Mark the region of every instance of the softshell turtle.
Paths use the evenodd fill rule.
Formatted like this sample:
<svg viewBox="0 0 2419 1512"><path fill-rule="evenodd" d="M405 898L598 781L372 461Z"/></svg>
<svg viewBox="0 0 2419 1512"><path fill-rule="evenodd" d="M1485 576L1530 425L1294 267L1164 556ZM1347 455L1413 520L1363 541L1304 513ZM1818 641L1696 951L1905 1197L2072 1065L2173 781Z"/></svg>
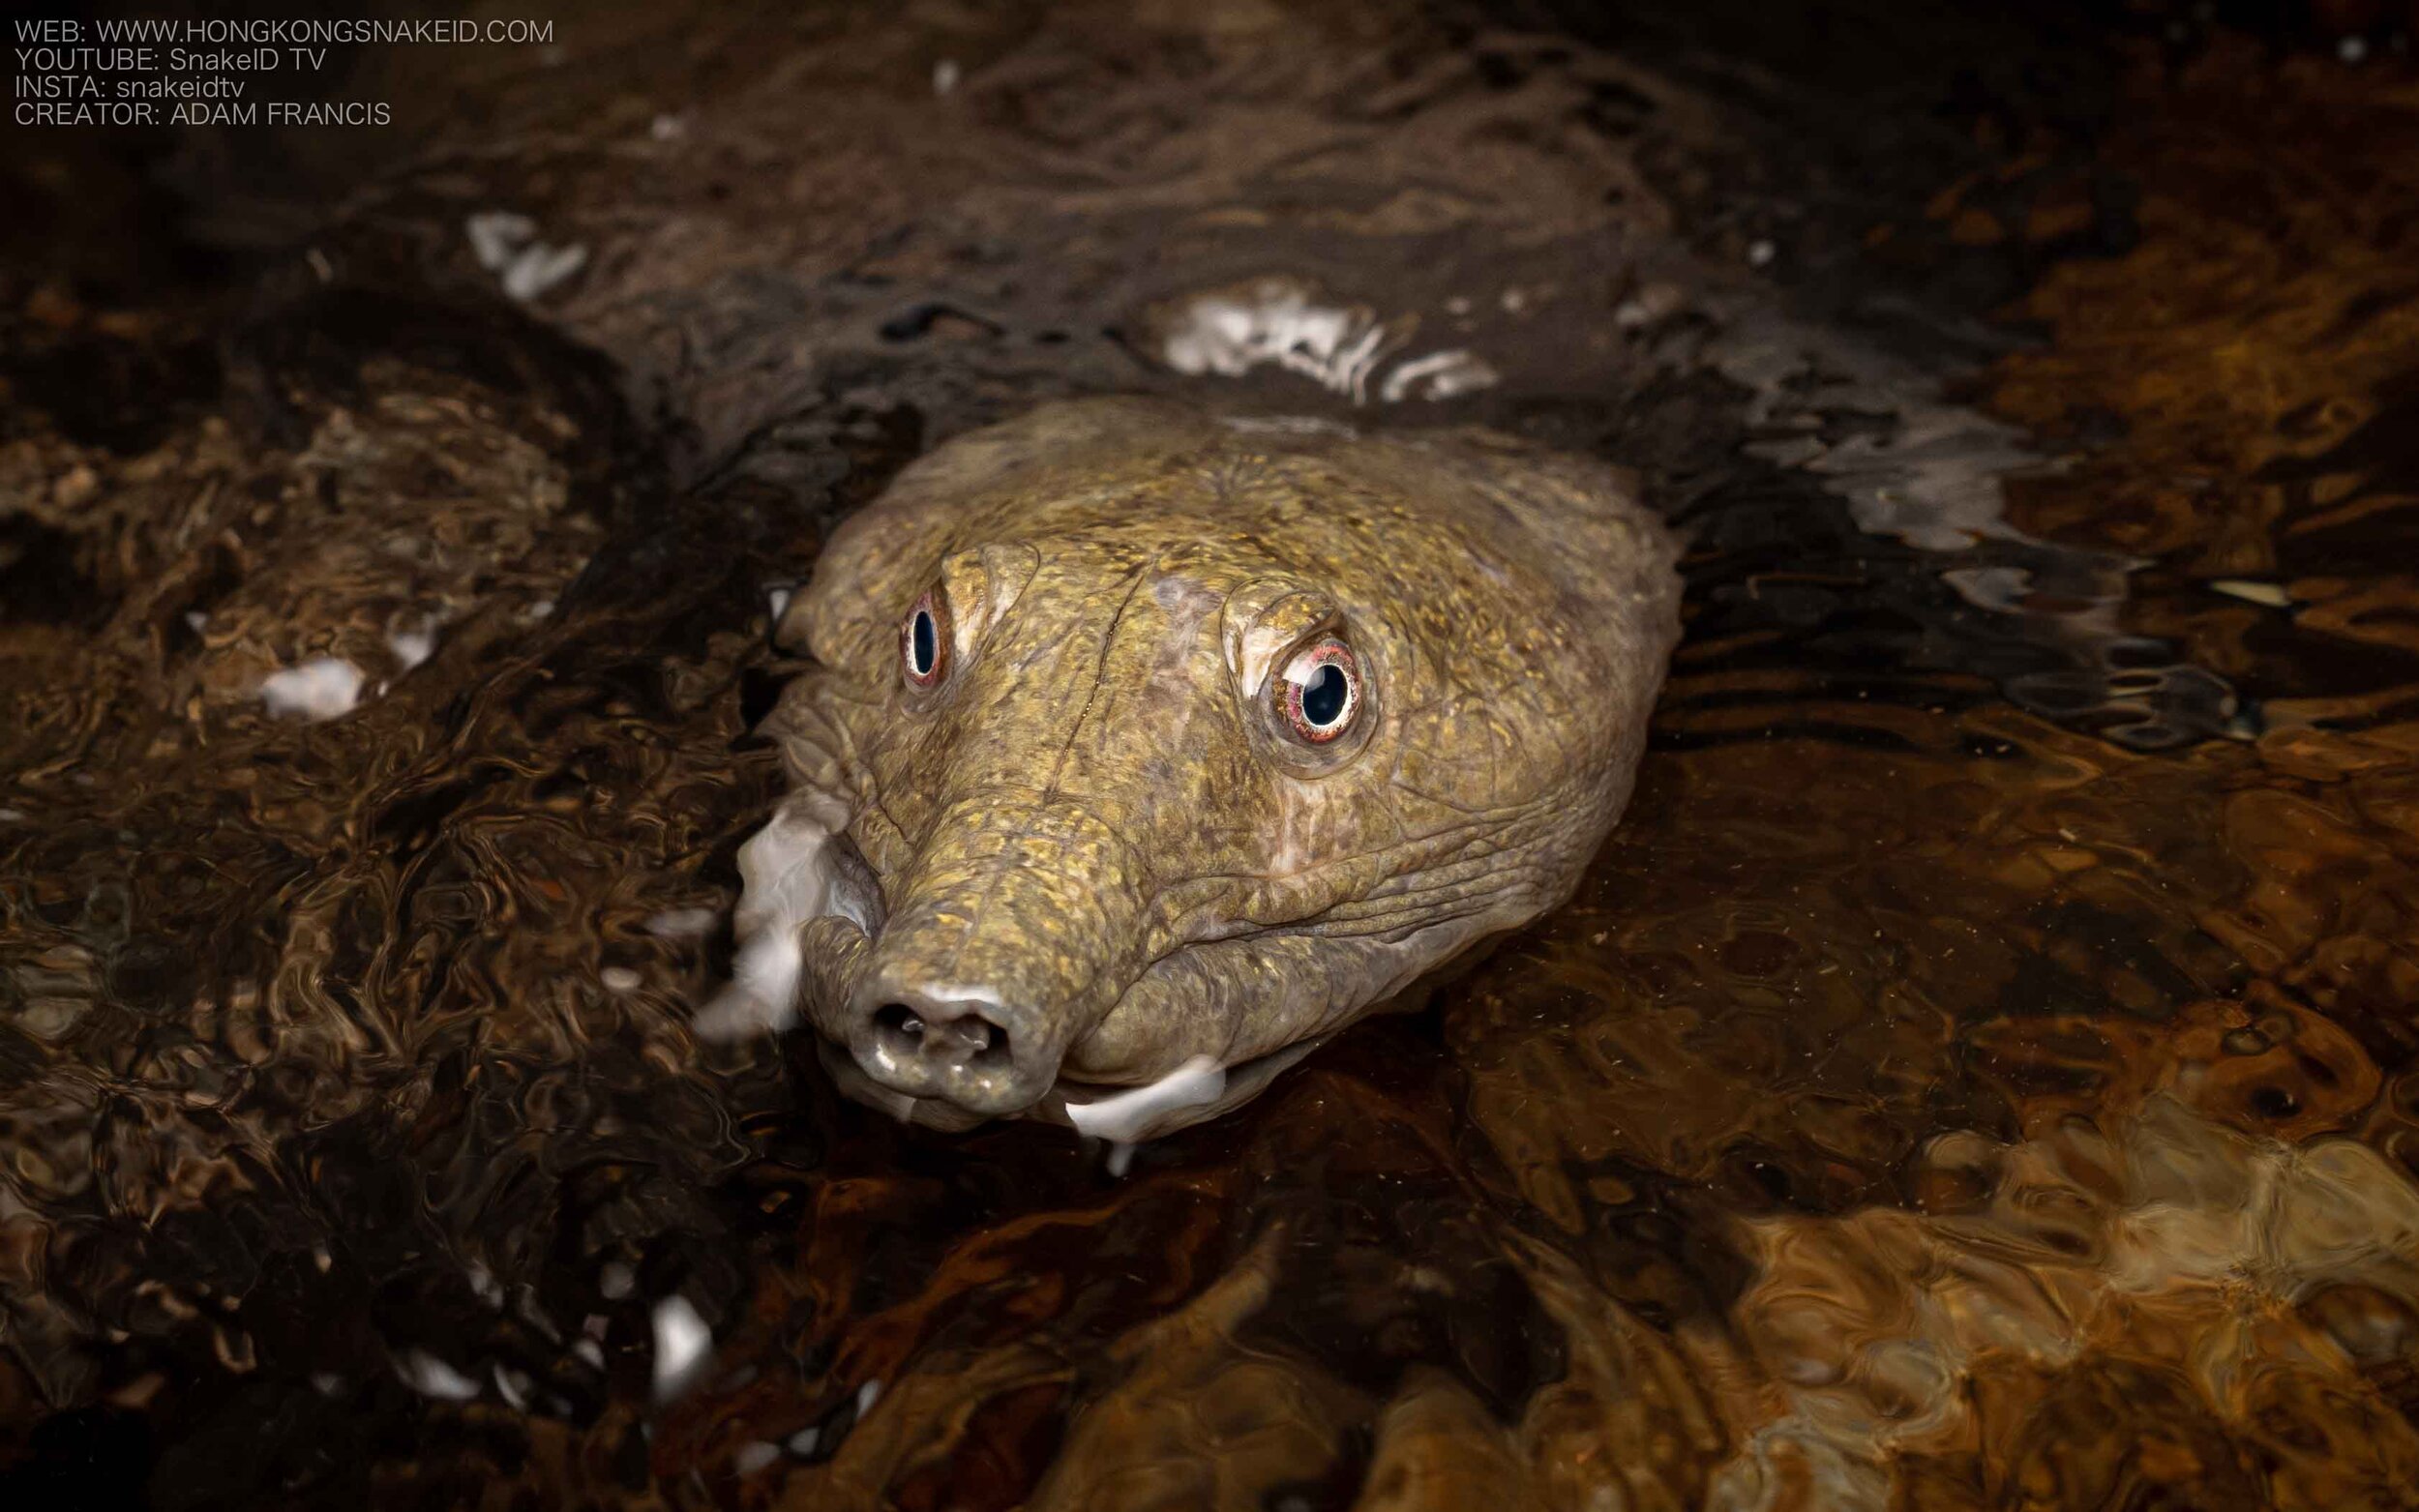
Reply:
<svg viewBox="0 0 2419 1512"><path fill-rule="evenodd" d="M1563 903L1627 801L1678 619L1674 542L1618 470L1477 429L1375 437L1318 421L1221 419L1152 400L1060 403L941 445L838 530L777 626L778 643L812 659L767 718L792 787L770 823L742 848L736 980L700 1021L706 1032L782 1027L803 1011L844 1090L916 1122L953 1130L1009 1113L1070 1119L1113 1093L1206 1066L1225 1073L1120 1130L1134 1139L1224 1112L1338 1028L1487 938Z"/></svg>

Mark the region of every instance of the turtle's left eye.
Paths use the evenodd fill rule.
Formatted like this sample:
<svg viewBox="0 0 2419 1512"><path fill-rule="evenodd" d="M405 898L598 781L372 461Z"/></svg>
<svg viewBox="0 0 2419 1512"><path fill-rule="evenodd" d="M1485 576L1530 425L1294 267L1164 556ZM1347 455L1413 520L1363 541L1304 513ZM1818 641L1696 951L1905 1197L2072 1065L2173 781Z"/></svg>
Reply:
<svg viewBox="0 0 2419 1512"><path fill-rule="evenodd" d="M1362 702L1359 667L1349 645L1334 636L1324 637L1301 649L1287 662L1271 690L1285 727L1299 740L1321 746L1336 739L1352 727Z"/></svg>
<svg viewBox="0 0 2419 1512"><path fill-rule="evenodd" d="M910 685L922 691L937 687L947 674L950 644L947 612L944 599L937 589L928 589L916 602L900 625L902 669Z"/></svg>

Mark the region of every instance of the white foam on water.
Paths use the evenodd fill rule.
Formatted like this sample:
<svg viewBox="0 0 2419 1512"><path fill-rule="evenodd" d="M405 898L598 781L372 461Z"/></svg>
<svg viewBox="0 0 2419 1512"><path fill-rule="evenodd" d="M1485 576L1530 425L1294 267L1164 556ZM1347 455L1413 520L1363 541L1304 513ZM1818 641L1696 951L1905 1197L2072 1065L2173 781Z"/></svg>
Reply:
<svg viewBox="0 0 2419 1512"><path fill-rule="evenodd" d="M298 717L315 722L337 718L351 711L358 704L365 675L349 662L337 657L318 657L269 675L257 690L269 714L276 717Z"/></svg>
<svg viewBox="0 0 2419 1512"><path fill-rule="evenodd" d="M1369 373L1401 339L1368 310L1322 304L1305 286L1285 279L1267 279L1240 289L1215 290L1193 299L1165 333L1161 344L1161 360L1180 373L1241 376L1255 367L1273 365L1308 377L1359 403L1365 402Z"/></svg>
<svg viewBox="0 0 2419 1512"><path fill-rule="evenodd" d="M388 642L403 670L407 671L426 662L433 653L437 639L437 623L433 620L414 630L391 632Z"/></svg>
<svg viewBox="0 0 2419 1512"><path fill-rule="evenodd" d="M768 928L750 939L734 957L732 979L692 1021L693 1031L703 1040L725 1042L762 1034L779 1034L797 1021L796 999L803 967L803 955L797 939L795 923Z"/></svg>
<svg viewBox="0 0 2419 1512"><path fill-rule="evenodd" d="M657 1400L666 1400L687 1387L706 1362L712 1342L710 1330L686 1297L675 1294L657 1304L652 1315L655 1349L653 1382Z"/></svg>
<svg viewBox="0 0 2419 1512"><path fill-rule="evenodd" d="M829 844L838 822L836 815L810 813L821 805L795 797L777 810L772 819L739 848L738 861L744 886L733 925L739 940L731 982L693 1019L692 1029L702 1039L725 1041L786 1030L798 1019L797 1000L804 963L798 934L802 925L830 911L832 870Z"/></svg>
<svg viewBox="0 0 2419 1512"><path fill-rule="evenodd" d="M466 1267L466 1277L474 1292L483 1303L493 1309L500 1309L506 1297L502 1286L485 1266L474 1262Z"/></svg>
<svg viewBox="0 0 2419 1512"><path fill-rule="evenodd" d="M407 1386L432 1399L460 1402L473 1400L481 1394L482 1386L447 1362L424 1350L413 1349L396 1362L398 1374Z"/></svg>
<svg viewBox="0 0 2419 1512"><path fill-rule="evenodd" d="M588 259L587 248L576 244L559 248L534 244L519 255L502 273L501 282L504 292L513 299L525 303L535 299L578 273Z"/></svg>
<svg viewBox="0 0 2419 1512"><path fill-rule="evenodd" d="M1408 360L1390 371L1380 387L1381 401L1396 403L1410 397L1434 401L1494 386L1500 379L1495 368L1466 349L1454 348Z"/></svg>
<svg viewBox="0 0 2419 1512"><path fill-rule="evenodd" d="M533 300L577 273L588 259L586 247L577 244L555 248L538 239L536 222L527 216L508 211L488 211L469 216L464 223L464 232L481 266L497 276L505 294L521 303Z"/></svg>
<svg viewBox="0 0 2419 1512"><path fill-rule="evenodd" d="M529 1378L520 1372L509 1369L499 1362L492 1363L491 1372L499 1395L516 1410L526 1411L530 1402L528 1391Z"/></svg>
<svg viewBox="0 0 2419 1512"><path fill-rule="evenodd" d="M499 271L508 264L519 247L535 237L536 222L526 216L507 211L488 211L470 215L464 224L465 234L480 264L492 272Z"/></svg>
<svg viewBox="0 0 2419 1512"><path fill-rule="evenodd" d="M704 907L691 907L660 911L648 917L642 926L649 934L664 938L690 938L702 936L712 931L719 916L715 909Z"/></svg>
<svg viewBox="0 0 2419 1512"><path fill-rule="evenodd" d="M1064 1107L1069 1119L1080 1134L1111 1141L1108 1168L1112 1176L1121 1176L1129 1165L1134 1144L1154 1122L1167 1113L1214 1102L1226 1089L1226 1070L1210 1056L1195 1056L1156 1082L1086 1103L1067 1102Z"/></svg>
<svg viewBox="0 0 2419 1512"><path fill-rule="evenodd" d="M1410 340L1416 320L1381 320L1370 308L1329 303L1307 284L1288 278L1269 278L1201 293L1157 321L1161 361L1179 372L1237 377L1265 365L1304 375L1358 404L1367 403L1375 375ZM1379 401L1391 403L1413 399L1434 401L1491 387L1501 380L1496 368L1472 351L1455 347L1406 359L1375 385ZM1525 302L1519 291L1507 291L1506 309L1516 311Z"/></svg>

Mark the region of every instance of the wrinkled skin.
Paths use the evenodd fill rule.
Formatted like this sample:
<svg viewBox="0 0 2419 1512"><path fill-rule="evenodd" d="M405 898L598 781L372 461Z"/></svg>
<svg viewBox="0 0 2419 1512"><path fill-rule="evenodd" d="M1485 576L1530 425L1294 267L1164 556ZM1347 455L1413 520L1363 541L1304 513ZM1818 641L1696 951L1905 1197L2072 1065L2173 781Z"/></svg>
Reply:
<svg viewBox="0 0 2419 1512"><path fill-rule="evenodd" d="M804 1011L850 1095L941 1128L1016 1113L1053 1117L1113 1087L1152 1082L1199 1056L1229 1069L1222 1095L1150 1119L1150 1134L1232 1108L1325 1037L1485 938L1519 926L1563 902L1626 802L1678 619L1673 542L1613 469L1475 430L1379 439L1301 421L1222 421L1151 400L1110 400L1057 405L941 446L837 532L777 630L784 648L812 656L765 726L785 753L793 794L743 856L742 967L778 957L795 975L759 974L765 1026ZM1281 705L1289 658L1329 635L1351 647L1362 698L1344 736L1314 747L1290 727ZM937 686L914 687L902 624L932 589L947 625Z"/></svg>

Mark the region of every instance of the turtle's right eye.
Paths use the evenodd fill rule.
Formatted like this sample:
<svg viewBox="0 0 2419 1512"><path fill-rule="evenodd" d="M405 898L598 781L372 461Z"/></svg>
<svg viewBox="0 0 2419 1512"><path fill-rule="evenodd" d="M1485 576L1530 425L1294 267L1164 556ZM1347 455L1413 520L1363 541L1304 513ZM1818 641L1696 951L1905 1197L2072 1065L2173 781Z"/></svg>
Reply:
<svg viewBox="0 0 2419 1512"><path fill-rule="evenodd" d="M946 675L950 643L945 602L937 587L925 591L902 621L900 636L903 671L910 685L921 691L937 687Z"/></svg>

